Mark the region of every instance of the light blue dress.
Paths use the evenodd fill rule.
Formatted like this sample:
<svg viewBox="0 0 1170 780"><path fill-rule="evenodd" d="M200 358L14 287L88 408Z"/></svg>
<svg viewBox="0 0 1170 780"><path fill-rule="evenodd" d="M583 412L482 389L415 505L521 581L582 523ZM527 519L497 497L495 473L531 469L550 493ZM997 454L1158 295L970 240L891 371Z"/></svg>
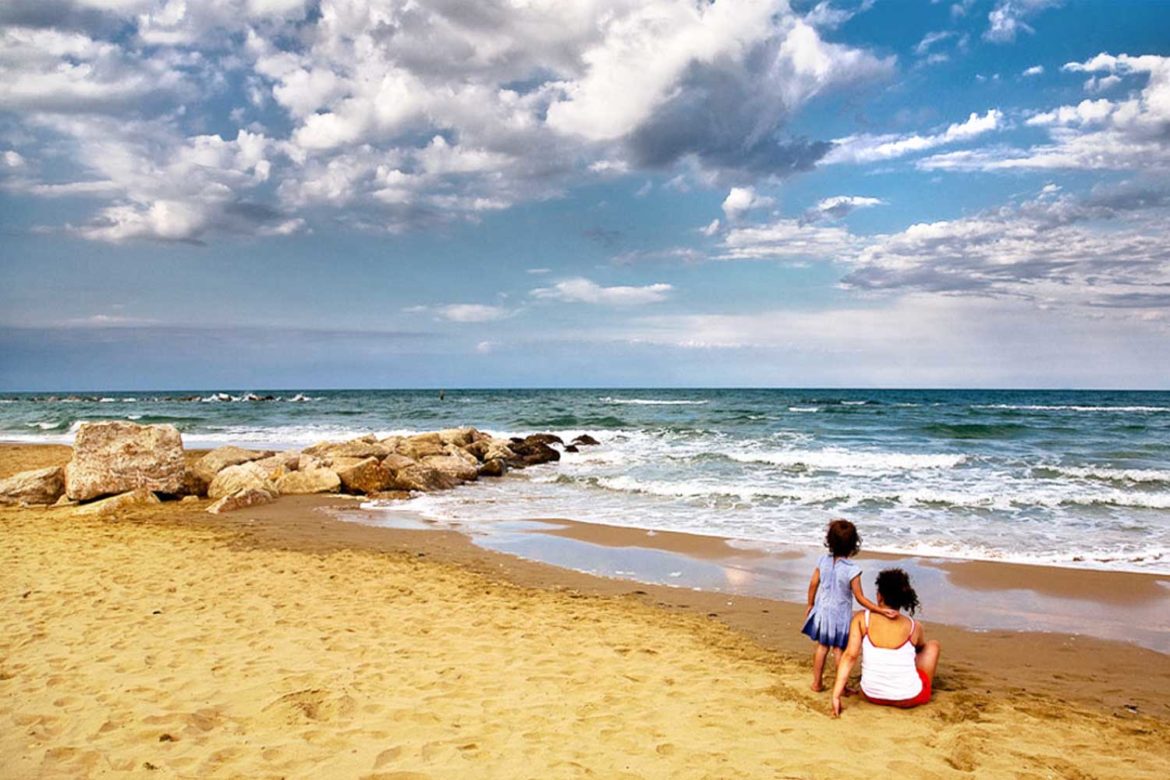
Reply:
<svg viewBox="0 0 1170 780"><path fill-rule="evenodd" d="M854 601L851 589L852 580L861 575L862 569L847 558L836 559L830 554L824 554L817 562L820 578L812 609L802 629L803 633L820 644L843 649L847 646Z"/></svg>

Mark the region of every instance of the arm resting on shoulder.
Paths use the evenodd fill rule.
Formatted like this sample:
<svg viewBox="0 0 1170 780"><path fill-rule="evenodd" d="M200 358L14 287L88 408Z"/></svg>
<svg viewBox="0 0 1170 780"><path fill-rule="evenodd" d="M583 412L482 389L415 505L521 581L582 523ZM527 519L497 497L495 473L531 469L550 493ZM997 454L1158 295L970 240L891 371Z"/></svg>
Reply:
<svg viewBox="0 0 1170 780"><path fill-rule="evenodd" d="M897 617L899 611L889 608L881 607L868 599L864 594L860 580L861 575L860 573L851 580L851 587L853 595L859 604L866 609L883 615L892 620Z"/></svg>
<svg viewBox="0 0 1170 780"><path fill-rule="evenodd" d="M839 717L842 708L841 703L841 697L846 687L849 676L860 654L864 629L862 613L857 611L851 620L848 644L843 653L838 665L836 678L832 694L832 712L834 717Z"/></svg>

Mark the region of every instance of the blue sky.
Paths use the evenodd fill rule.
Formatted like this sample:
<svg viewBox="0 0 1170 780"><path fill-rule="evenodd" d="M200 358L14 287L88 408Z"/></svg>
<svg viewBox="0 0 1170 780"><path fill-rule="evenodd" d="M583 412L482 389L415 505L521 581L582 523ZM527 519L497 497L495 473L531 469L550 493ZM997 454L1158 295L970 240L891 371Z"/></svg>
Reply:
<svg viewBox="0 0 1170 780"><path fill-rule="evenodd" d="M0 390L174 388L580 386L1168 387L1170 350L1170 4L1043 0L833 0L829 2L621 0L501 2L330 0L14 0L0 9Z"/></svg>

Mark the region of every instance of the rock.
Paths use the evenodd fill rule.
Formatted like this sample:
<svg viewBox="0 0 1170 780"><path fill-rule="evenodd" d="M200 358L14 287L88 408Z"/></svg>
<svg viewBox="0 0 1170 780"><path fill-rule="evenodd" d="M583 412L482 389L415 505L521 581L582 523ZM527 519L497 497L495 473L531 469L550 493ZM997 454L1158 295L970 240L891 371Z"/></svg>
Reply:
<svg viewBox="0 0 1170 780"><path fill-rule="evenodd" d="M442 443L456 446L462 448L469 446L479 440L484 435L474 428L468 427L469 428L447 429L439 431L438 435Z"/></svg>
<svg viewBox="0 0 1170 780"><path fill-rule="evenodd" d="M78 506L79 502L70 500L66 495L62 495L53 505L53 507L69 507Z"/></svg>
<svg viewBox="0 0 1170 780"><path fill-rule="evenodd" d="M432 456L424 458L419 462L423 465L432 468L449 477L458 483L475 480L478 476L478 462L472 457L470 463L463 458L456 455L449 455Z"/></svg>
<svg viewBox="0 0 1170 780"><path fill-rule="evenodd" d="M419 463L413 463L394 472L389 488L395 490L426 492L449 489L458 485L459 481L429 466Z"/></svg>
<svg viewBox="0 0 1170 780"><path fill-rule="evenodd" d="M296 471L299 471L325 467L322 459L314 455L301 453L298 458Z"/></svg>
<svg viewBox="0 0 1170 780"><path fill-rule="evenodd" d="M266 471L254 462L249 462L228 467L219 472L208 488L207 495L213 499L220 499L238 492L251 489L267 490L274 493L275 488Z"/></svg>
<svg viewBox="0 0 1170 780"><path fill-rule="evenodd" d="M291 451L276 454L256 461L252 461L253 465L261 469L268 474L269 479L274 480L288 471L295 471L299 469L301 456L299 452Z"/></svg>
<svg viewBox="0 0 1170 780"><path fill-rule="evenodd" d="M392 474L403 468L413 465L417 462L406 456L393 453L384 458L381 462L384 468L391 472Z"/></svg>
<svg viewBox="0 0 1170 780"><path fill-rule="evenodd" d="M569 444L564 447L563 452L570 453L575 453L579 452L578 446L574 444Z"/></svg>
<svg viewBox="0 0 1170 780"><path fill-rule="evenodd" d="M74 512L84 515L105 515L132 508L149 505L156 505L161 503L160 499L151 491L145 488L138 488L128 492L78 507Z"/></svg>
<svg viewBox="0 0 1170 780"><path fill-rule="evenodd" d="M576 437L571 442L579 446L585 445L592 446L599 445L600 442L587 434L583 434Z"/></svg>
<svg viewBox="0 0 1170 780"><path fill-rule="evenodd" d="M501 477L507 472L507 466L504 460L499 458L496 458L485 461L479 468L478 473L480 477Z"/></svg>
<svg viewBox="0 0 1170 780"><path fill-rule="evenodd" d="M548 445L555 443L563 445L564 443L561 437L553 434L543 433L541 434L533 434L528 436L521 440L513 438L511 441L514 445L517 441L522 441L526 443L542 443Z"/></svg>
<svg viewBox="0 0 1170 780"><path fill-rule="evenodd" d="M213 450L205 455L196 462L194 468L198 475L205 478L209 484L223 468L247 462L259 460L273 456L274 451L261 451L249 450L234 446L224 446Z"/></svg>
<svg viewBox="0 0 1170 780"><path fill-rule="evenodd" d="M522 467L560 460L560 453L548 445L550 434L538 434L521 439L512 439L509 447L514 453L514 457L509 460L509 465ZM560 441L555 436L551 438Z"/></svg>
<svg viewBox="0 0 1170 780"><path fill-rule="evenodd" d="M21 472L0 481L0 503L52 504L64 495L65 489L64 468L59 466Z"/></svg>
<svg viewBox="0 0 1170 780"><path fill-rule="evenodd" d="M371 457L380 458L384 457L391 452L389 448L379 443L362 440L357 440L333 446L320 454L325 458L357 458L362 459Z"/></svg>
<svg viewBox="0 0 1170 780"><path fill-rule="evenodd" d="M428 433L408 437L399 442L396 451L400 454L416 460L420 460L425 457L441 455L445 454L444 444L438 433Z"/></svg>
<svg viewBox="0 0 1170 780"><path fill-rule="evenodd" d="M139 425L127 422L82 423L76 435L71 462L65 468L65 493L73 500L85 501L96 497L144 488L149 491L177 494L183 490L185 462L181 438L176 428L170 425Z"/></svg>
<svg viewBox="0 0 1170 780"><path fill-rule="evenodd" d="M338 492L342 483L336 473L326 468L311 468L285 474L276 481L277 491L281 494L310 494Z"/></svg>
<svg viewBox="0 0 1170 780"><path fill-rule="evenodd" d="M346 493L365 494L378 493L388 487L393 479L393 475L374 456L351 464L340 466L335 465L334 470L340 480L342 488Z"/></svg>
<svg viewBox="0 0 1170 780"><path fill-rule="evenodd" d="M221 498L208 508L207 512L214 514L220 514L248 507L266 504L275 500L275 495L267 490L249 488Z"/></svg>
<svg viewBox="0 0 1170 780"><path fill-rule="evenodd" d="M180 503L196 503L201 500L199 496L195 495L185 495L180 501Z"/></svg>

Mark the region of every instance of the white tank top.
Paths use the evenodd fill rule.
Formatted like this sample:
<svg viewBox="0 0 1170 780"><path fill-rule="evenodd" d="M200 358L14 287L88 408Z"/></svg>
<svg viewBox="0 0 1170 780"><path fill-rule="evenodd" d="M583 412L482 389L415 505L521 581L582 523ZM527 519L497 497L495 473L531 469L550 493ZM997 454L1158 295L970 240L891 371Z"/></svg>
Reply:
<svg viewBox="0 0 1170 780"><path fill-rule="evenodd" d="M911 617L911 631L905 642L896 648L878 647L871 642L868 632L870 612L866 610L865 615L866 633L862 641L862 660L861 689L868 698L899 701L915 698L922 690L922 683L915 664L917 652L911 641L916 623Z"/></svg>

